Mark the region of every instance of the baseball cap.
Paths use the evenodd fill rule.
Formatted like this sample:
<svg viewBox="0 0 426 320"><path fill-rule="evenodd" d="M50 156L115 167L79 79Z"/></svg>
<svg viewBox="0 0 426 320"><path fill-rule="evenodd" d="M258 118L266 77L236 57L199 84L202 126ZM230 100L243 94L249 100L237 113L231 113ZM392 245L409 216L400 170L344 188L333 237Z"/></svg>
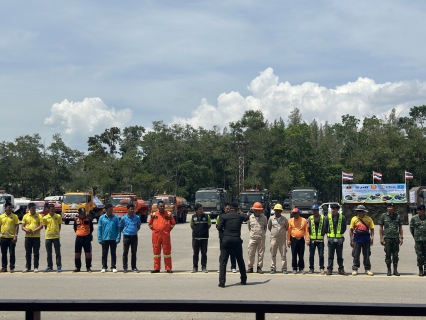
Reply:
<svg viewBox="0 0 426 320"><path fill-rule="evenodd" d="M297 208L295 208L290 212L295 213L300 213L300 210Z"/></svg>

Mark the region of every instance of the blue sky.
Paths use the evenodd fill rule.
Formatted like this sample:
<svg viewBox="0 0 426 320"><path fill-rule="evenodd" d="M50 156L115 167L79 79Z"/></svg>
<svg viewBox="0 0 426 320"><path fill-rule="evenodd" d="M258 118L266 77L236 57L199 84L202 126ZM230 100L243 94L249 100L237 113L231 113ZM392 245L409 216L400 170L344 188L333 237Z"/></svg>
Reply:
<svg viewBox="0 0 426 320"><path fill-rule="evenodd" d="M411 106L426 104L426 66L424 22L426 1L138 1L100 1L96 2L78 1L44 1L30 2L5 0L0 5L0 107L5 118L0 131L2 140L10 141L20 135L38 133L48 142L54 133L59 132L72 147L84 150L88 136L97 134L112 126L140 125L149 128L152 121L163 120L167 123L180 122L208 128L216 124L222 127L240 118L247 109L261 109L269 120L286 116L295 107L301 109L303 118L310 122L314 118L320 121L339 122L341 115L349 113L361 118L375 114L384 117L392 107L397 108L398 114L405 115Z"/></svg>

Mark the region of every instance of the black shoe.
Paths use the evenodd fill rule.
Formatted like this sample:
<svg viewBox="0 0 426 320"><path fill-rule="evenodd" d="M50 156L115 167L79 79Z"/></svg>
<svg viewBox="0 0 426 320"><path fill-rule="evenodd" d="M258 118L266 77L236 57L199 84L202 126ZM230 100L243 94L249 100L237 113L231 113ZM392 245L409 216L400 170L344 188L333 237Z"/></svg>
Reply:
<svg viewBox="0 0 426 320"><path fill-rule="evenodd" d="M424 275L424 271L423 266L419 266L419 276L423 277Z"/></svg>
<svg viewBox="0 0 426 320"><path fill-rule="evenodd" d="M396 276L400 276L400 275L397 270L397 264L394 264L394 270L393 274Z"/></svg>
<svg viewBox="0 0 426 320"><path fill-rule="evenodd" d="M257 273L262 274L263 274L263 273L262 269L258 267L257 269Z"/></svg>
<svg viewBox="0 0 426 320"><path fill-rule="evenodd" d="M246 285L246 281L241 281L241 285Z"/></svg>
<svg viewBox="0 0 426 320"><path fill-rule="evenodd" d="M253 268L248 268L246 272L247 273L253 273Z"/></svg>
<svg viewBox="0 0 426 320"><path fill-rule="evenodd" d="M87 268L87 272L90 273L92 272L91 268Z"/></svg>
<svg viewBox="0 0 426 320"><path fill-rule="evenodd" d="M80 272L80 269L77 268L73 270L74 273L79 272Z"/></svg>
<svg viewBox="0 0 426 320"><path fill-rule="evenodd" d="M166 270L166 272L172 274L174 272L171 270Z"/></svg>
<svg viewBox="0 0 426 320"><path fill-rule="evenodd" d="M387 266L387 276L391 276L392 272L391 271L391 266L389 263Z"/></svg>
<svg viewBox="0 0 426 320"><path fill-rule="evenodd" d="M193 268L192 272L190 273L194 273L198 272L198 269L197 268Z"/></svg>
<svg viewBox="0 0 426 320"><path fill-rule="evenodd" d="M152 270L151 273L160 273L160 270Z"/></svg>
<svg viewBox="0 0 426 320"><path fill-rule="evenodd" d="M218 287L223 288L225 288L225 284L218 284Z"/></svg>

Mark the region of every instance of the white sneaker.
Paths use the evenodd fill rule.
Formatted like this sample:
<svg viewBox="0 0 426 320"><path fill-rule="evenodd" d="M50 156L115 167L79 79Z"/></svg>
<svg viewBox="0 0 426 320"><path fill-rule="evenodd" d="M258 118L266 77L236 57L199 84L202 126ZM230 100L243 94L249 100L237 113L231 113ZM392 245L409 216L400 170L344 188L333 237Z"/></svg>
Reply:
<svg viewBox="0 0 426 320"><path fill-rule="evenodd" d="M38 273L39 272L37 267L36 269L35 267L34 272L34 273Z"/></svg>
<svg viewBox="0 0 426 320"><path fill-rule="evenodd" d="M112 271L113 273L117 273L117 269L113 268Z"/></svg>
<svg viewBox="0 0 426 320"><path fill-rule="evenodd" d="M231 269L232 273L237 273L237 270L235 269Z"/></svg>
<svg viewBox="0 0 426 320"><path fill-rule="evenodd" d="M102 270L101 268L101 273L105 273L106 271L107 270L103 268Z"/></svg>
<svg viewBox="0 0 426 320"><path fill-rule="evenodd" d="M27 269L25 269L21 272L26 273L30 270L26 268Z"/></svg>
<svg viewBox="0 0 426 320"><path fill-rule="evenodd" d="M368 276L372 276L375 274L369 270L365 270L367 271L365 272Z"/></svg>
<svg viewBox="0 0 426 320"><path fill-rule="evenodd" d="M220 270L218 270L217 273L220 273Z"/></svg>
<svg viewBox="0 0 426 320"><path fill-rule="evenodd" d="M353 270L352 273L353 276L356 276L358 274L357 270Z"/></svg>

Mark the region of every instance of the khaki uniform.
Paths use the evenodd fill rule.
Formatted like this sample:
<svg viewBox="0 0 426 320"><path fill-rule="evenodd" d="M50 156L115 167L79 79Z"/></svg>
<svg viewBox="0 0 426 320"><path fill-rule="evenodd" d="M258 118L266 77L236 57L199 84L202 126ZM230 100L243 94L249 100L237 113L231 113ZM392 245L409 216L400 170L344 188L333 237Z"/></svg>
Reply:
<svg viewBox="0 0 426 320"><path fill-rule="evenodd" d="M248 251L249 261L248 268L253 268L256 253L257 251L258 256L258 260L257 267L262 269L263 265L263 261L265 248L265 244L267 223L267 217L263 214L257 217L253 214L252 214L247 222L248 228L250 232L250 237L248 247Z"/></svg>
<svg viewBox="0 0 426 320"><path fill-rule="evenodd" d="M282 270L287 270L287 264L286 255L287 251L286 240L286 232L288 227L288 223L287 219L283 216L276 218L275 215L269 218L268 225L268 229L271 233L270 241L271 263L271 269L276 270L276 259L277 251L279 251L281 256L281 266Z"/></svg>

